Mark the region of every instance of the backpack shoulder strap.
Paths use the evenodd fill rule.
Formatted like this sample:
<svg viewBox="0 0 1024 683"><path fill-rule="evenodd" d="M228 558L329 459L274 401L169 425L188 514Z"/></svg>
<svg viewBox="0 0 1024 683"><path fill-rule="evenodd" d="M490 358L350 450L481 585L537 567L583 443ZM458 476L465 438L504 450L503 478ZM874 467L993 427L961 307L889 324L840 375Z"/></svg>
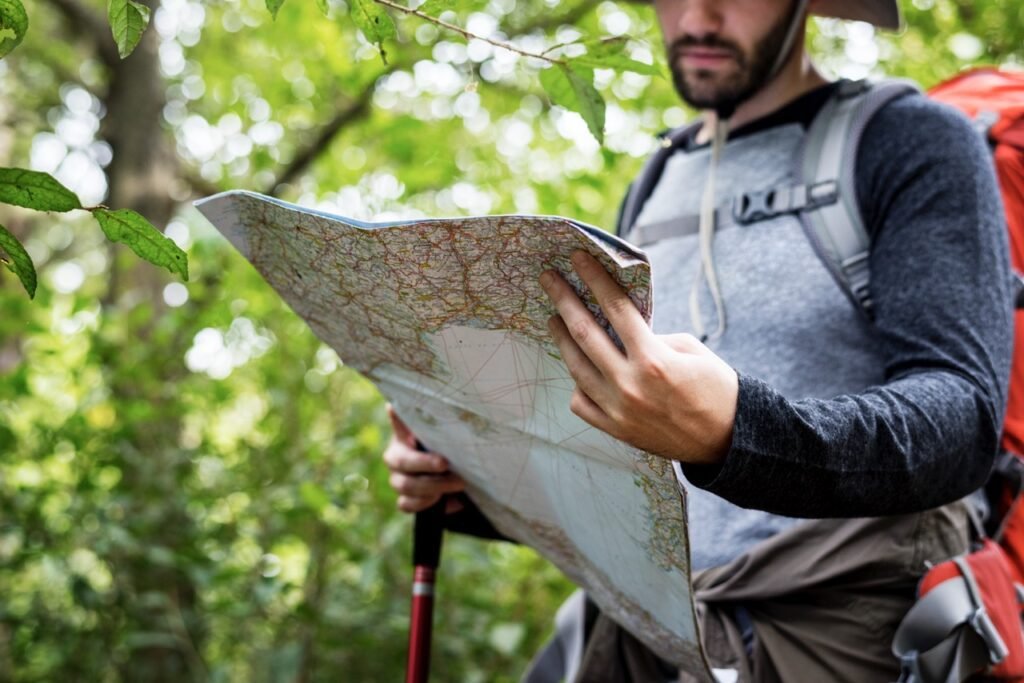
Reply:
<svg viewBox="0 0 1024 683"><path fill-rule="evenodd" d="M892 80L876 83L861 81L846 81L841 83L836 92L815 118L805 138L803 149L799 156L800 171L804 183L809 186L835 182L839 200L800 212L801 221L813 247L852 302L870 318L871 308L869 259L870 237L861 215L856 188L856 172L857 152L866 127L876 113L895 98L921 91L910 81Z"/></svg>
<svg viewBox="0 0 1024 683"><path fill-rule="evenodd" d="M635 181L630 185L620 210L616 231L617 236L627 238L647 199L653 191L664 169L666 162L684 140L693 134L703 124L698 121L672 130L660 136L660 145L645 163Z"/></svg>

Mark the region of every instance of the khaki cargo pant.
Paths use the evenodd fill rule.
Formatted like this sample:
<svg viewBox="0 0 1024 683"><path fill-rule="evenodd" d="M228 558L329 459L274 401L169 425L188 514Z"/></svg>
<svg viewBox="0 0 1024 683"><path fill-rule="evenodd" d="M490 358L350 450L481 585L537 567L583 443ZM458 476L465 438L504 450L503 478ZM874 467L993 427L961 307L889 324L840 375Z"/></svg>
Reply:
<svg viewBox="0 0 1024 683"><path fill-rule="evenodd" d="M928 566L963 552L968 546L968 519L966 503L960 502L934 510L900 517L809 521L772 537L727 565L695 574L694 581L698 618L705 650L714 669L735 669L738 683L884 683L898 679L899 665L890 648L896 627L913 602L917 582ZM592 625L575 683L665 683L668 666L612 620L600 613ZM754 640L749 657L736 621L736 605L744 608L753 626ZM682 671L680 683L697 683L699 679Z"/></svg>

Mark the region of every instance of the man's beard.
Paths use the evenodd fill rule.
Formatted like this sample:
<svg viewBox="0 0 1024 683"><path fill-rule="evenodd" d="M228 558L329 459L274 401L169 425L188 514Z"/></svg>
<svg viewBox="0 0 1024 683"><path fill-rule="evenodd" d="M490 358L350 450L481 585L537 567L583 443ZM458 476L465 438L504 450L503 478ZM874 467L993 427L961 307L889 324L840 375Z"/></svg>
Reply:
<svg viewBox="0 0 1024 683"><path fill-rule="evenodd" d="M792 18L792 11L784 13L771 29L754 47L750 55L744 54L741 48L734 43L714 35L700 36L684 35L674 41L668 48L668 56L676 90L685 102L698 109L713 109L717 111L732 111L761 88L772 75L772 69L786 40ZM697 69L685 73L679 61L684 48L705 47L727 50L736 62L736 69L732 72L719 75L713 70Z"/></svg>

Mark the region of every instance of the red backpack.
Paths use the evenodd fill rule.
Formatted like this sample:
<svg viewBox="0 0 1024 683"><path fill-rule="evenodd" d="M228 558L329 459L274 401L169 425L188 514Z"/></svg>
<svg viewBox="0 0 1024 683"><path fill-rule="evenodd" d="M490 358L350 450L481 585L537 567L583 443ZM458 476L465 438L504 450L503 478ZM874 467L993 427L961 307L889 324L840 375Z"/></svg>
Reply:
<svg viewBox="0 0 1024 683"><path fill-rule="evenodd" d="M1002 444L1004 452L987 487L992 507L991 539L982 536L980 549L932 567L918 587L919 600L909 612L897 632L893 648L903 663L902 681L918 683L961 681L979 673L993 680L1024 682L1024 634L1021 607L1024 595L1024 429L1024 295L1018 294L1013 360ZM982 69L964 73L931 89L930 97L955 107L973 119L990 142L1006 214L1012 265L1017 273L1024 273L1024 73Z"/></svg>
<svg viewBox="0 0 1024 683"><path fill-rule="evenodd" d="M958 108L985 129L991 145L1008 225L1011 263L1017 273L1024 273L1024 72L1013 72L990 69L981 69L966 72L932 89L928 94L934 99ZM1018 340L1014 350L1008 406L1004 426L1003 449L1020 457L1024 456L1024 312L1020 308L1016 315L1015 327ZM1018 580L1024 584L1024 563L1018 562ZM1014 555L1018 560L1024 557L1024 553L1018 552Z"/></svg>

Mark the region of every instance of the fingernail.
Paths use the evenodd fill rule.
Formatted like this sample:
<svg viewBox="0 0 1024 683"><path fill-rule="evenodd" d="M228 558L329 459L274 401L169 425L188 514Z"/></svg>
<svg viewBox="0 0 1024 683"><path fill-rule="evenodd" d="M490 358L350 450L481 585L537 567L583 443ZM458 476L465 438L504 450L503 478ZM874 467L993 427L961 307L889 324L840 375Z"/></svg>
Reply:
<svg viewBox="0 0 1024 683"><path fill-rule="evenodd" d="M550 271L544 271L541 275L539 279L540 284L544 289L548 289L554 281L554 274Z"/></svg>
<svg viewBox="0 0 1024 683"><path fill-rule="evenodd" d="M587 264L587 253L582 251L578 250L572 253L571 259L575 266L579 266Z"/></svg>

